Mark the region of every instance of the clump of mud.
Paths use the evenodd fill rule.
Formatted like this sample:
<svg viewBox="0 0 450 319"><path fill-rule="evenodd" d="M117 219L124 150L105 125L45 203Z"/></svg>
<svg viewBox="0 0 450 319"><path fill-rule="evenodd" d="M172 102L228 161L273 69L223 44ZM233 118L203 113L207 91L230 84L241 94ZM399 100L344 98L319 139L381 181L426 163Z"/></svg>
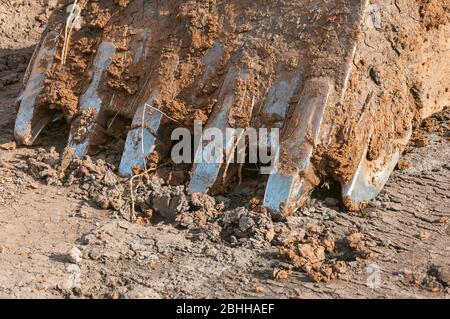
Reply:
<svg viewBox="0 0 450 319"><path fill-rule="evenodd" d="M82 198L91 201L103 209L112 209L118 212L123 213L127 205L124 199L126 195L125 180L116 175L113 170L114 166L101 159L95 160L88 156L83 160L71 158L68 154L60 155L53 147L49 150L41 149L37 149L34 154L27 159L27 171L36 178L40 179L48 185L52 185L72 187L72 196L76 198Z"/></svg>
<svg viewBox="0 0 450 319"><path fill-rule="evenodd" d="M219 223L223 228L223 237L232 243L236 244L245 242L250 238L257 241L262 242L266 241L271 242L274 235L274 226L270 216L249 210L242 207L240 207L233 210L225 212L219 219Z"/></svg>
<svg viewBox="0 0 450 319"><path fill-rule="evenodd" d="M283 226L275 228L275 244L279 246L278 251L279 255L291 265L294 269L305 272L312 282L327 282L343 274L347 273L349 256L353 259L358 257L369 258L372 256L370 251L366 248L363 234L359 232L350 233L345 239L346 247L338 247L336 240L329 230L315 224L308 223L301 228L295 228ZM274 273L274 278L287 277L292 269L279 268L275 268Z"/></svg>
<svg viewBox="0 0 450 319"><path fill-rule="evenodd" d="M448 267L433 265L435 264L431 264L426 272L422 272L411 269L402 269L401 273L408 281L430 291L435 292L441 291L447 287L450 287L450 272Z"/></svg>

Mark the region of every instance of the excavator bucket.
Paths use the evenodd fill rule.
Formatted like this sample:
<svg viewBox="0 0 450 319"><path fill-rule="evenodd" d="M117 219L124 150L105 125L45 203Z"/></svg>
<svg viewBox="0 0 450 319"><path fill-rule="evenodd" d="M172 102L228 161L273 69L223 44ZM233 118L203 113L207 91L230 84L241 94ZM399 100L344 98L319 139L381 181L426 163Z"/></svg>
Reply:
<svg viewBox="0 0 450 319"><path fill-rule="evenodd" d="M190 193L226 192L236 181L232 176L229 161L194 161L206 157L210 149L204 146L210 128L226 136L227 130L254 128L277 132L278 141L245 142L248 147L270 147L273 161L262 202L272 213L289 214L301 207L314 189L327 179L333 179L341 184L343 202L348 209L360 209L381 191L401 156L417 123L448 106L450 98L450 10L446 0L291 0L226 1L214 0L168 1L129 0L60 1L36 50L25 78L16 121L15 136L19 143L31 145L43 128L58 117L64 117L71 125L68 150L79 159L98 150L107 138L118 137L113 128L124 127L128 129L118 170L121 175L130 177L139 169L144 170L157 152L159 160L170 155L171 145L170 132L178 128L185 128L196 134L195 122L203 125L186 189ZM235 135L233 139L226 139L221 155L235 154L238 142L244 137Z"/></svg>

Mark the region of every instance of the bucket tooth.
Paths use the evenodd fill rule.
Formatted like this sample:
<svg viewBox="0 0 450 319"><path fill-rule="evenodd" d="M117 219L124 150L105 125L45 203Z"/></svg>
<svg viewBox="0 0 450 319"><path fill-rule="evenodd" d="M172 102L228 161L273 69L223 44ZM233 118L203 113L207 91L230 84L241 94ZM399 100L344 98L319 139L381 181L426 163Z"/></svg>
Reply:
<svg viewBox="0 0 450 319"><path fill-rule="evenodd" d="M28 145L32 145L34 141L44 127L56 117L55 112L51 111L47 107L36 105L36 99L42 92L46 78L46 73L52 68L57 50L57 46L59 38L59 34L54 31L50 31L45 36L41 44L35 51L34 56L28 68L26 85L19 99L20 103L17 116L15 123L14 133L16 141L21 144Z"/></svg>
<svg viewBox="0 0 450 319"><path fill-rule="evenodd" d="M380 157L379 159L371 161L367 159L370 137L366 144L367 145L361 157L356 171L349 181L341 183L342 185L342 196L344 204L349 210L357 210L379 194L384 187L397 164L400 158L403 149L412 135L412 128L410 128L402 139L397 140L391 145L397 145L397 149L385 157Z"/></svg>
<svg viewBox="0 0 450 319"><path fill-rule="evenodd" d="M135 114L132 124L132 128L129 132L125 144L125 146L119 169L120 176L129 177L133 175L133 168L137 166L142 169L146 167L146 158L155 150L157 141L157 135L161 124L162 114L153 108L154 100L156 100L152 97L149 102L139 108Z"/></svg>
<svg viewBox="0 0 450 319"><path fill-rule="evenodd" d="M261 129L268 129L264 132L259 131L257 140L249 139L249 149L255 152L259 152L259 159L263 165L260 170L260 174L271 174L271 169L270 164L273 165L276 159L270 154L275 154L279 145L278 144L279 131L282 129L291 102L299 87L301 78L301 72L284 72L280 74L275 82L268 91L260 112L253 118L253 127Z"/></svg>
<svg viewBox="0 0 450 319"><path fill-rule="evenodd" d="M267 96L260 113L255 120L254 127L267 129L267 137L260 136L259 140L255 141L256 145L249 145L255 149L259 149L265 153L269 150L273 151L272 146L276 148L278 145L272 145L272 138L274 137L272 129L281 129L285 121L288 110L293 97L298 89L301 78L301 72L289 72L287 73L282 73L268 91Z"/></svg>
<svg viewBox="0 0 450 319"><path fill-rule="evenodd" d="M136 167L142 169L146 168L147 159L156 148L158 141L159 131L162 125L163 118L163 114L156 105L156 101L161 98L160 89L162 85L160 77L150 78L149 91L153 92L147 102L139 106L133 117L131 129L128 133L119 169L119 174L125 177L129 177L133 175L133 168ZM170 76L163 85L171 86L175 80L176 72L180 63L178 55L170 55L169 58L171 59L170 68L164 71L166 76ZM148 87L144 87L144 92Z"/></svg>
<svg viewBox="0 0 450 319"><path fill-rule="evenodd" d="M365 157L367 152L366 150L355 174L349 182L343 185L342 197L345 205L351 210L357 210L359 206L376 197L384 186L395 167L400 157L399 152L394 153L391 158L390 161L386 162L384 166L375 171L369 164Z"/></svg>
<svg viewBox="0 0 450 319"><path fill-rule="evenodd" d="M102 106L102 98L100 97L98 89L103 75L105 71L111 63L111 59L116 50L114 44L109 42L102 42L98 49L97 55L93 64L93 77L87 90L80 99L79 108L79 114L72 124L68 144L70 148L73 148L75 157L82 158L87 155L92 142L92 135L93 137L97 125L98 117L101 112ZM80 123L81 117L85 117L85 123Z"/></svg>
<svg viewBox="0 0 450 319"><path fill-rule="evenodd" d="M239 82L246 82L249 77L249 71L234 67L229 70L225 79L219 95L219 101L214 108L213 112L204 130L211 128L218 128L222 133L225 140L226 134L226 129L229 125L229 117L231 112L234 107L241 108L241 105L236 105L239 98L233 90L239 85ZM189 193L207 193L213 187L217 180L219 173L224 166L224 162L234 151L236 143L232 138L223 142L224 147L223 151L224 161L220 163L209 161L205 161L208 152L207 148L200 148L195 150L195 161L191 181L188 188Z"/></svg>
<svg viewBox="0 0 450 319"><path fill-rule="evenodd" d="M199 96L203 95L204 87L211 83L212 79L217 76L217 72L220 66L220 63L223 57L224 53L224 48L222 44L216 42L207 52L202 59L202 63L205 65L203 73L201 77L196 84L195 92L192 96L191 99L195 104L200 103L201 105L201 99Z"/></svg>
<svg viewBox="0 0 450 319"><path fill-rule="evenodd" d="M311 160L317 141L319 140L323 116L332 88L331 81L328 79L318 78L309 80L305 83L298 103L292 115L286 124L282 135L279 149L277 153L275 167L272 173L269 177L263 202L263 206L276 213L289 213L300 207L312 188L317 184L317 179L314 174Z"/></svg>
<svg viewBox="0 0 450 319"><path fill-rule="evenodd" d="M262 110L262 127L273 127L282 128L289 106L295 93L299 86L300 78L300 72L296 73L287 73L281 76L275 84L270 89L268 93L267 98Z"/></svg>

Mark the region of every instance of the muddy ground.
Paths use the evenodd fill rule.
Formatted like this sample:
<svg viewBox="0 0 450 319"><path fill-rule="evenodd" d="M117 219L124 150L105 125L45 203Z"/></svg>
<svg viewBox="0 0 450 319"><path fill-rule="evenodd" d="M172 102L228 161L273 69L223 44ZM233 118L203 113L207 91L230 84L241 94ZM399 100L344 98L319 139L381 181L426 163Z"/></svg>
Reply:
<svg viewBox="0 0 450 319"><path fill-rule="evenodd" d="M54 123L40 137L33 148L15 148L12 143L15 112L15 102L28 61L49 14L44 5L53 1L33 1L28 5L18 1L2 1L0 8L0 121L0 259L0 297L9 298L69 297L82 298L172 298L176 297L213 298L218 297L269 298L449 298L450 294L450 192L450 152L449 129L450 111L446 109L417 129L406 154L382 194L361 212L347 213L339 201L339 191L335 185L317 191L304 208L285 220L276 221L245 208L227 207L227 198L181 198L178 213L140 215L136 223L128 222L130 201L128 183L113 174L114 168L95 158L90 161L71 163L64 177L60 177L61 156L67 140L68 128L63 122ZM149 209L145 199L148 194L160 199L157 205L164 206L164 193L174 199L180 190L165 186L153 179L136 189L136 205L141 212Z"/></svg>

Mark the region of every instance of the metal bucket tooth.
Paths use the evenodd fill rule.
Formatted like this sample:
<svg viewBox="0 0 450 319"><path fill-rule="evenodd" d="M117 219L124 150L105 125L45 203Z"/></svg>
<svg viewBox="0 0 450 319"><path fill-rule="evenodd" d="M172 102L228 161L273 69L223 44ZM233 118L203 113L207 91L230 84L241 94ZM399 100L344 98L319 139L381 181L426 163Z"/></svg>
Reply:
<svg viewBox="0 0 450 319"><path fill-rule="evenodd" d="M59 34L55 31L50 31L45 36L40 46L36 49L31 62L27 70L27 79L25 87L19 98L20 105L15 123L14 133L16 141L21 144L28 145L32 145L34 141L44 127L56 117L55 112L48 109L42 106L36 105L36 99L43 90L47 72L52 68L57 51L57 47L59 39Z"/></svg>
<svg viewBox="0 0 450 319"><path fill-rule="evenodd" d="M368 153L370 137L365 145L367 145L361 157L356 171L352 177L348 182L342 183L342 196L344 204L348 210L357 210L364 206L369 201L376 197L384 187L397 164L400 158L402 151L411 137L412 131L411 127L407 132L405 137L392 143L392 145L397 145L397 149L387 156L387 157L372 161L367 160L367 153Z"/></svg>
<svg viewBox="0 0 450 319"><path fill-rule="evenodd" d="M210 81L217 75L217 71L219 68L221 60L224 54L224 49L223 45L218 42L216 42L208 51L202 59L202 61L205 66L203 74L199 80L196 84L196 88L194 93L191 98L192 102L196 104L200 104L200 100L199 95L202 95L204 87L209 84Z"/></svg>
<svg viewBox="0 0 450 319"><path fill-rule="evenodd" d="M109 42L102 42L98 49L97 55L93 64L93 77L87 90L80 99L79 108L79 114L73 123L70 133L68 146L74 150L74 156L78 158L83 158L88 153L97 123L99 115L102 109L102 99L99 94L98 90L103 74L111 63L111 57L115 54L116 48L114 44ZM81 122L82 117L86 117L85 118L82 124Z"/></svg>
<svg viewBox="0 0 450 319"><path fill-rule="evenodd" d="M314 174L311 162L311 158L313 154L316 144L320 136L321 126L325 109L332 90L332 85L330 79L312 79L305 82L299 101L291 117L285 125L285 129L281 138L280 147L277 153L274 171L269 177L263 202L263 205L271 211L278 213L289 213L300 207L312 188L317 185L317 179Z"/></svg>
<svg viewBox="0 0 450 319"><path fill-rule="evenodd" d="M146 168L147 158L154 152L157 146L159 131L161 127L163 118L163 114L155 105L155 101L160 98L160 89L152 89L153 92L147 102L140 106L135 113L133 118L131 130L128 133L119 169L119 174L125 177L129 177L133 175L133 168L138 166L141 170ZM170 70L164 71L170 74L170 80L163 85L171 85L175 80L175 76L179 63L179 57L173 54ZM159 78L149 80L156 82L160 82ZM160 87L160 84L153 84L153 86Z"/></svg>
<svg viewBox="0 0 450 319"><path fill-rule="evenodd" d="M151 97L148 103L140 107L135 114L132 124L132 128L128 133L119 169L119 174L125 177L129 177L133 175L133 168L137 166L143 170L146 166L146 158L155 150L157 141L157 135L161 124L162 114L152 107L156 98Z"/></svg>
<svg viewBox="0 0 450 319"><path fill-rule="evenodd" d="M288 110L292 100L300 85L301 77L302 72L296 71L290 72L282 72L277 78L275 82L268 91L260 111L253 119L253 126L258 129L266 129L266 131L260 131L257 139L249 139L248 149L259 154L259 158L261 165L260 174L269 174L273 173L274 160L278 160L271 155L276 153L279 147L278 143L279 133L285 122Z"/></svg>
<svg viewBox="0 0 450 319"><path fill-rule="evenodd" d="M225 79L219 95L219 101L214 108L213 112L204 130L211 128L216 128L220 130L225 138L226 134L226 129L229 125L229 117L231 112L234 107L242 107L236 104L238 97L233 90L241 81L245 82L249 76L249 71L234 67L229 70ZM188 189L189 193L207 193L213 187L216 182L220 172L226 163L221 163L205 161L208 155L208 148L200 148L195 151L195 163L193 169L192 177ZM225 160L234 151L235 143L233 139L225 140L223 153ZM249 113L251 114L251 109Z"/></svg>
<svg viewBox="0 0 450 319"><path fill-rule="evenodd" d="M266 101L262 109L262 127L273 127L282 128L285 120L288 109L293 97L299 86L301 75L300 71L296 73L289 73L283 74L273 86L269 90Z"/></svg>

